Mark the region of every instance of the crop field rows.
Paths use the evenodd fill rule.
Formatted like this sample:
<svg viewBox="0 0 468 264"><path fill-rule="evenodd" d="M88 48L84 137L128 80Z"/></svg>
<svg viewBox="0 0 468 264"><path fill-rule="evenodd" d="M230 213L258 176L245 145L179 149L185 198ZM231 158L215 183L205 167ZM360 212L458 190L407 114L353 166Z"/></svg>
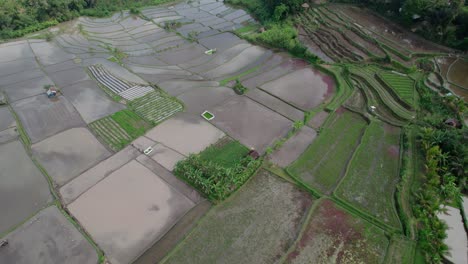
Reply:
<svg viewBox="0 0 468 264"><path fill-rule="evenodd" d="M153 91L140 98L134 100L130 102L130 106L133 108L136 113L152 124L156 124L164 120L178 112L183 110L183 106L178 102L168 97L163 95L159 92Z"/></svg>
<svg viewBox="0 0 468 264"><path fill-rule="evenodd" d="M117 151L128 145L131 141L144 134L151 126L139 116L130 110L126 109L123 110L89 124L89 126L99 138L103 140L112 150Z"/></svg>
<svg viewBox="0 0 468 264"><path fill-rule="evenodd" d="M326 194L330 194L343 175L346 167L358 143L367 124L365 120L357 114L344 110L339 110L345 112L332 114L326 126L318 137L300 157L297 161L292 164L288 169L290 173L314 189Z"/></svg>
<svg viewBox="0 0 468 264"><path fill-rule="evenodd" d="M415 93L414 81L407 76L404 76L400 74L389 72L383 71L375 75L382 79L384 83L385 83L398 94L398 96L402 99L412 107L414 107Z"/></svg>
<svg viewBox="0 0 468 264"><path fill-rule="evenodd" d="M378 68L372 67L363 68L361 67L351 67L350 70L353 76L357 76L360 81L364 82L367 87L372 89L369 91L376 94L376 96L380 98L379 100L385 104L394 114L403 120L410 120L414 118L414 113L408 109L409 107L407 103L403 102L403 100L397 96L396 92L392 89L388 89L380 84L378 80L375 77L376 73L380 71Z"/></svg>
<svg viewBox="0 0 468 264"><path fill-rule="evenodd" d="M98 137L103 139L106 143L108 145L114 150L119 150L123 148L132 139L124 129L120 127L120 125L111 118L113 117L107 117L89 124L90 128L96 133Z"/></svg>

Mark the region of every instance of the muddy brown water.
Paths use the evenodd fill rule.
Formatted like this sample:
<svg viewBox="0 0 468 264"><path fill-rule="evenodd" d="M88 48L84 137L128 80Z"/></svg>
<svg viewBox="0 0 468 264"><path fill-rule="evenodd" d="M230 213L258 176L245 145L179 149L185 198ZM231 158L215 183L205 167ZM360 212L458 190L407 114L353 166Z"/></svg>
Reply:
<svg viewBox="0 0 468 264"><path fill-rule="evenodd" d="M459 59L453 63L450 68L447 77L450 81L458 85L467 89L466 93L468 93L468 60Z"/></svg>

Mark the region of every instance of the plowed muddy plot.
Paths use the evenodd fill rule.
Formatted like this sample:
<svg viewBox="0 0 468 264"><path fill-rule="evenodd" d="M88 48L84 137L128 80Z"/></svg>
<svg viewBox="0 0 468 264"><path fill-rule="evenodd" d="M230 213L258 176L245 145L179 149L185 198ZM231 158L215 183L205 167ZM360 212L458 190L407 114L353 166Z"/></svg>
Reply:
<svg viewBox="0 0 468 264"><path fill-rule="evenodd" d="M260 88L290 103L303 110L309 110L316 107L328 99L335 89L333 80L330 77L310 68L303 69L284 76L274 81L264 84Z"/></svg>
<svg viewBox="0 0 468 264"><path fill-rule="evenodd" d="M159 125L148 132L147 137L157 142L160 142L169 147L185 155L188 155L192 153L197 153L203 150L210 145L215 143L226 134L206 121L200 116L194 116L183 113L185 114L179 114L175 117Z"/></svg>
<svg viewBox="0 0 468 264"><path fill-rule="evenodd" d="M96 251L82 235L54 205L43 210L30 219L17 229L5 237L9 244L0 250L0 263L14 263L19 264L42 263L59 263L82 264L93 264L98 263L98 257Z"/></svg>
<svg viewBox="0 0 468 264"><path fill-rule="evenodd" d="M279 150L272 154L271 161L279 166L284 167L288 166L300 156L315 139L317 135L316 131L304 125L299 132L286 141L286 142Z"/></svg>
<svg viewBox="0 0 468 264"><path fill-rule="evenodd" d="M447 75L448 76L448 80L459 86L464 87L467 91L468 93L468 73L467 75L468 67L468 60L458 59L457 61L450 66L450 70Z"/></svg>
<svg viewBox="0 0 468 264"><path fill-rule="evenodd" d="M71 212L105 251L112 263L130 263L138 257L149 247L163 236L187 211L194 207L196 203L172 186L165 180L137 161L133 160L114 172L87 191L67 207Z"/></svg>
<svg viewBox="0 0 468 264"><path fill-rule="evenodd" d="M266 148L276 140L285 136L292 127L292 122L288 119L253 101L246 97L235 97L210 110L215 116L211 123L248 147L253 148L260 152L264 152Z"/></svg>
<svg viewBox="0 0 468 264"><path fill-rule="evenodd" d="M293 164L288 169L292 174L300 179L311 187L325 193L330 193L344 174L346 167L360 140L367 123L362 117L354 113L341 109L329 117L330 120L325 128L321 132L317 138Z"/></svg>
<svg viewBox="0 0 468 264"><path fill-rule="evenodd" d="M52 100L48 98L45 93L40 95L24 99L16 102L12 105L27 133L33 143L38 142L57 133L71 128L85 126L85 124L79 114L72 105L65 97L61 96Z"/></svg>
<svg viewBox="0 0 468 264"><path fill-rule="evenodd" d="M400 222L397 215L395 206L394 195L395 189L399 179L399 155L400 129L386 124L379 121L372 121L365 132L360 145L350 164L345 177L338 188L336 192L339 196L358 208L376 217L382 222L397 229L401 228Z"/></svg>
<svg viewBox="0 0 468 264"><path fill-rule="evenodd" d="M4 212L0 218L0 234L21 223L42 208L53 199L50 194L48 183L46 179L35 165L27 154L24 147L20 141L13 141L5 144L0 144L0 178L1 182L0 187L0 210ZM1 250L0 252L0 260L1 258Z"/></svg>
<svg viewBox="0 0 468 264"><path fill-rule="evenodd" d="M384 259L387 247L389 243L383 231L348 213L334 204L329 200L324 200L320 204L314 211L311 219L296 245L294 250L287 256L286 263L296 263L300 264L313 263L344 263L348 264L353 263L382 263Z"/></svg>
<svg viewBox="0 0 468 264"><path fill-rule="evenodd" d="M63 132L51 137L36 144L32 145L32 150L33 154L47 171L57 185L61 186L100 161L110 156L110 152L85 128L75 128Z"/></svg>
<svg viewBox="0 0 468 264"><path fill-rule="evenodd" d="M313 201L307 193L298 189L293 185L274 176L265 171L261 171L249 181L249 182L225 202L213 208L185 240L169 256L164 263L274 263L286 252L296 238L305 216Z"/></svg>
<svg viewBox="0 0 468 264"><path fill-rule="evenodd" d="M74 106L83 118L86 123L89 123L106 116L114 113L124 108L124 106L113 101L92 81L83 81L85 82L80 82L71 86L64 87L62 90L63 94L67 97Z"/></svg>

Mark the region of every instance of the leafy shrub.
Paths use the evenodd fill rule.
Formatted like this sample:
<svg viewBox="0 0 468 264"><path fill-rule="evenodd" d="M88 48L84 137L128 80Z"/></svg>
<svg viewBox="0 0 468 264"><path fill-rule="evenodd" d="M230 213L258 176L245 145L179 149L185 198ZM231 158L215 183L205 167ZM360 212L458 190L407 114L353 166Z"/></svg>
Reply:
<svg viewBox="0 0 468 264"><path fill-rule="evenodd" d="M292 25L289 21L278 23L271 23L266 26L267 31L260 33L248 35L246 37L249 41L270 47L277 48L285 50L289 52L293 55L300 58L307 60L312 63L316 63L320 62L319 58L315 55L309 52L305 46L298 40L298 32Z"/></svg>
<svg viewBox="0 0 468 264"><path fill-rule="evenodd" d="M254 160L248 156L243 158L235 165L229 168L217 164L213 162L202 159L200 155L192 154L186 159L177 163L174 171L175 175L185 180L200 191L205 196L212 201L221 201L225 199L234 191L245 183L248 179L257 169L261 165L261 160Z"/></svg>
<svg viewBox="0 0 468 264"><path fill-rule="evenodd" d="M236 79L236 83L233 88L236 93L240 95L244 94L248 89L242 85L240 81L238 80L240 79Z"/></svg>

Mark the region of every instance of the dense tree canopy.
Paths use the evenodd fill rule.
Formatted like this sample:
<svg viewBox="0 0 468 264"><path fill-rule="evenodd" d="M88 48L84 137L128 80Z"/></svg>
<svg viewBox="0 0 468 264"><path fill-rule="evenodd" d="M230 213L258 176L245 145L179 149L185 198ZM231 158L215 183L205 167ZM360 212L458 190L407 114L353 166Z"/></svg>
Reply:
<svg viewBox="0 0 468 264"><path fill-rule="evenodd" d="M333 2L343 2L359 4L373 9L387 16L393 17L397 19L406 26L410 27L420 34L427 38L447 45L466 50L468 49L468 6L465 0L330 0Z"/></svg>

